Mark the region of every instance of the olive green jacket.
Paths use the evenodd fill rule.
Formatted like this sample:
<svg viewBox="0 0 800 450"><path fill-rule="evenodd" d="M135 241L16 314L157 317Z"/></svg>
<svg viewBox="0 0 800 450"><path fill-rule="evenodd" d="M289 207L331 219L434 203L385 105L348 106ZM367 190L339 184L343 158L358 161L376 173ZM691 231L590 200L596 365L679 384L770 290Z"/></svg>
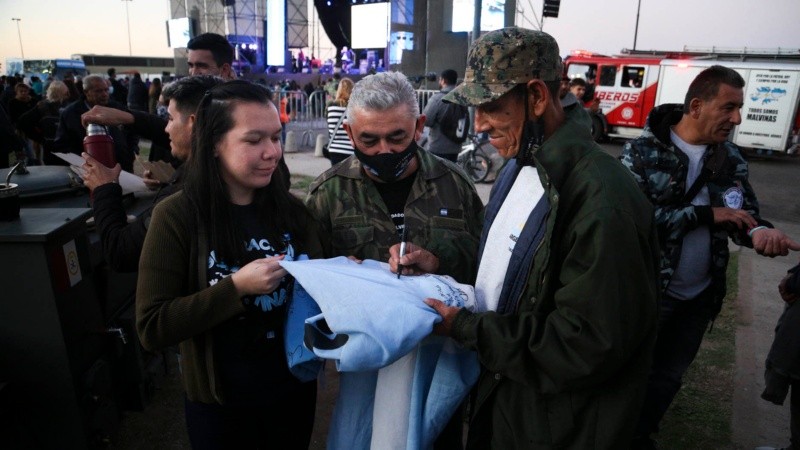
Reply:
<svg viewBox="0 0 800 450"><path fill-rule="evenodd" d="M196 211L182 191L156 204L140 260L136 300L136 326L143 348L154 351L179 343L182 378L187 397L194 402L224 404L224 397L214 356L214 327L231 318L244 313L245 309L231 278L227 277L212 286L208 286L207 275L209 252L208 236L204 224L198 220ZM310 222L306 236L298 237L303 244L299 251L317 259L322 253L320 238L314 224Z"/></svg>
<svg viewBox="0 0 800 450"><path fill-rule="evenodd" d="M493 312L474 314L462 309L453 322L452 337L467 347L476 350L483 369L475 389L468 448L477 449L627 449L642 405L656 333L659 286L658 281L659 253L653 209L623 166L591 141L588 129L570 116L533 156L550 208L543 240L534 250L533 262L518 282L523 284L516 312L503 315ZM493 192L488 209L493 211L497 202L503 202L502 192ZM510 163L502 176L516 176L516 166Z"/></svg>
<svg viewBox="0 0 800 450"><path fill-rule="evenodd" d="M427 249L439 258L440 265L438 273L449 275L460 282L472 284L476 273L476 258L483 217L483 206L472 183L458 167L419 148L417 153L419 168L407 200L404 213L408 241ZM384 202L372 180L364 175L361 164L354 155L319 176L311 186L306 203L309 209L318 220L322 232L330 234L331 241L325 252L327 257L354 256L360 259L388 260L390 247L399 242L395 226Z"/></svg>

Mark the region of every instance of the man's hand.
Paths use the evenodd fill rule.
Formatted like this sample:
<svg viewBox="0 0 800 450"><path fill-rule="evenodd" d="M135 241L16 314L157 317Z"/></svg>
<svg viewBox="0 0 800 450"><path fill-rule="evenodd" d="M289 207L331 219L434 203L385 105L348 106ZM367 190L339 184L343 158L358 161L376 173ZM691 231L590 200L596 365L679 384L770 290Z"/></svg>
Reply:
<svg viewBox="0 0 800 450"><path fill-rule="evenodd" d="M789 292L786 286L788 281L794 274L790 273L783 278L779 284L778 289L780 294L782 298L786 303L791 304L795 302L799 297L797 293Z"/></svg>
<svg viewBox="0 0 800 450"><path fill-rule="evenodd" d="M736 209L724 207L712 207L714 224L724 224L728 223L733 225L740 229L749 229L758 225L757 221L747 212L741 209Z"/></svg>
<svg viewBox="0 0 800 450"><path fill-rule="evenodd" d="M461 308L448 306L439 300L431 298L428 298L424 300L426 304L431 307L442 317L442 321L434 325L433 333L442 336L451 336L453 322L457 314Z"/></svg>
<svg viewBox="0 0 800 450"><path fill-rule="evenodd" d="M790 238L784 233L777 229L765 228L754 231L751 237L753 243L753 247L758 254L771 257L779 256L786 256L790 250L796 251L800 250L800 244Z"/></svg>
<svg viewBox="0 0 800 450"><path fill-rule="evenodd" d="M125 125L129 125L134 123L134 117L131 113L117 109L98 105L81 115L81 122L84 127L91 123L108 126Z"/></svg>
<svg viewBox="0 0 800 450"><path fill-rule="evenodd" d="M109 168L84 152L81 155L85 161L82 167L83 171L82 177L85 185L92 191L99 186L110 183L117 183L118 181L121 170L121 166L117 163L114 168Z"/></svg>
<svg viewBox="0 0 800 450"><path fill-rule="evenodd" d="M146 186L151 190L156 190L160 188L162 184L159 180L155 179L152 172L149 170L144 170L142 179Z"/></svg>
<svg viewBox="0 0 800 450"><path fill-rule="evenodd" d="M390 257L388 262L390 266L390 270L394 273L398 273L398 265L402 265L402 275L417 275L427 273L435 273L439 268L439 259L430 252L421 247L411 243L406 243L406 251L401 261L399 253L400 244L396 244L389 248Z"/></svg>

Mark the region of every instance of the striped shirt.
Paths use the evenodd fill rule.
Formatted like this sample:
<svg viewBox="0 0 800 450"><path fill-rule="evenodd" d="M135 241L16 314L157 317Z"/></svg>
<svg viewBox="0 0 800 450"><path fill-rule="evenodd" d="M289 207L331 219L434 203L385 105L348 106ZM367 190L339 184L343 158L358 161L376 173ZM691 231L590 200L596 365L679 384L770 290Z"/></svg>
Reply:
<svg viewBox="0 0 800 450"><path fill-rule="evenodd" d="M338 153L350 155L353 154L353 148L350 140L344 128L344 119L336 131L335 136L332 136L339 120L345 113L346 107L333 104L327 108L327 123L329 135L329 141L328 150L332 153Z"/></svg>

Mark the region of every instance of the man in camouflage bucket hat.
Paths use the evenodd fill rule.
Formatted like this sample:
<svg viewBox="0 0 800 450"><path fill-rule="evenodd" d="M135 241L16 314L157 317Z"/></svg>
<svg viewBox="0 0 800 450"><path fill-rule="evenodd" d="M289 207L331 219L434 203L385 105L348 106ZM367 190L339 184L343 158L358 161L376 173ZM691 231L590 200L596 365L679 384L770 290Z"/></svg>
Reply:
<svg viewBox="0 0 800 450"><path fill-rule="evenodd" d="M355 84L348 105L344 126L353 144L354 154L320 175L311 186L306 203L324 231L331 236L326 257L348 256L389 262L392 272L398 272L398 261L404 265L402 274L411 275L425 272L449 275L461 283L473 283L475 275L478 242L483 214L483 205L472 183L460 169L452 163L434 156L416 144L425 124L425 116L420 114L416 94L405 75L395 72L385 72L366 77ZM436 442L435 448L462 448L462 419L461 414L455 414ZM328 448L353 448L353 437L330 433ZM335 406L337 411L356 411L361 405L343 400ZM405 256L399 261L399 241L404 234L407 243ZM353 374L341 373L343 382L357 379ZM380 293L375 292L375 302L381 302ZM337 418L352 417L339 412Z"/></svg>
<svg viewBox="0 0 800 450"><path fill-rule="evenodd" d="M658 296L658 248L652 208L623 166L594 143L587 128L576 121L576 110L564 112L559 101L561 66L556 42L546 33L516 28L507 28L486 34L470 48L465 82L450 94L449 100L475 106L475 131L488 133L492 143L509 162L496 181L486 212L479 253L480 260L475 290L478 303L486 312L476 313L449 307L433 299L426 300L444 319L434 330L477 352L483 371L474 392L467 449L529 449L534 448L613 449L628 448L643 397L655 339Z"/></svg>

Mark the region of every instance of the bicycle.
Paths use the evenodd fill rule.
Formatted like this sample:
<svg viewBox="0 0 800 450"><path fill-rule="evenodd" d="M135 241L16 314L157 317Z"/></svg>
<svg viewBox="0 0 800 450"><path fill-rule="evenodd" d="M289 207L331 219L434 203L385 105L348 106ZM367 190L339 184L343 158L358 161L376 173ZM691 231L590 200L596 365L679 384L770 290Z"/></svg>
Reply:
<svg viewBox="0 0 800 450"><path fill-rule="evenodd" d="M492 166L492 160L483 148L489 141L482 141L478 135L470 134L469 139L462 147L462 151L458 155L457 160L457 164L462 167L465 172L476 184L484 181L490 173Z"/></svg>

